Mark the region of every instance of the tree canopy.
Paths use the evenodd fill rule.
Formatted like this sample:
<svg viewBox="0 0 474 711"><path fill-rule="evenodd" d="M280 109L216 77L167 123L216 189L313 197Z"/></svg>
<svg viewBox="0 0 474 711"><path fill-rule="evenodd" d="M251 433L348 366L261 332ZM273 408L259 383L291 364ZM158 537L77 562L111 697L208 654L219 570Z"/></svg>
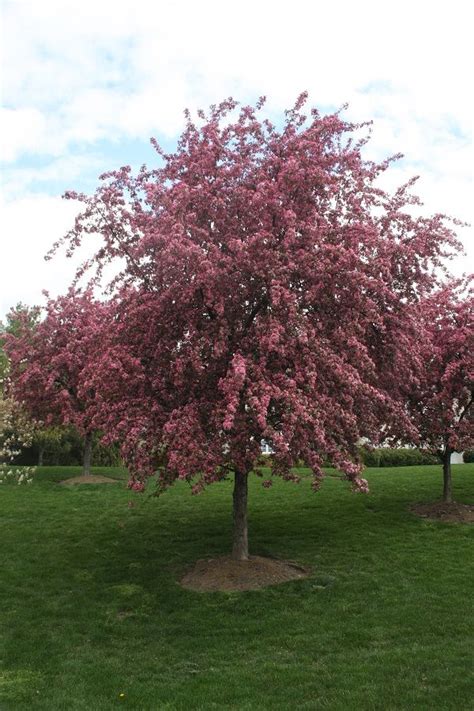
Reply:
<svg viewBox="0 0 474 711"><path fill-rule="evenodd" d="M9 359L12 396L26 407L31 417L47 426L73 425L85 439L84 473L90 473L90 461L93 435L100 396L89 383L88 375L98 359L96 352L101 348L101 335L108 307L105 303L95 300L89 292L81 293L71 291L64 296L49 300L42 320L38 321L36 309L33 320L29 310L23 308L12 311L9 317L14 326L5 336L5 346ZM47 431L43 429L43 435L47 437Z"/></svg>
<svg viewBox="0 0 474 711"><path fill-rule="evenodd" d="M412 344L417 328L413 307L436 286L443 259L459 247L450 223L444 216L416 217L411 207L419 201L411 194L412 180L391 193L381 189L379 179L396 157L377 163L363 158L367 127L343 120L340 113L322 116L314 107L305 115L306 94L302 94L279 128L261 116L264 102L240 108L232 98L200 114L196 124L187 113L187 124L174 153L166 153L153 141L162 164L154 170L144 166L135 176L128 166L106 174L92 197L69 191L65 197L82 201L85 207L65 240L69 254L91 234L102 236L102 245L77 276L94 267L96 283L109 263L118 265L110 287L109 323L90 321L88 327L101 346L93 350L82 391L94 393L95 419L110 439L120 441L134 489L141 490L147 477L157 470L160 490L178 479L189 480L195 493L235 471L234 517L235 521L234 556L246 558L246 477L254 467L262 438L272 446L272 475L293 479L292 466L302 458L312 469L314 490L323 480L322 462L330 460L359 491L367 490L356 448L363 436L375 443L392 432L414 434L414 426L401 397L403 387L413 379Z"/></svg>
<svg viewBox="0 0 474 711"><path fill-rule="evenodd" d="M453 451L462 451L474 447L474 302L473 279L454 281L431 294L419 304L419 320L420 336L416 345L421 357L421 363L414 386L406 391L406 399L421 445L439 454L443 462L444 476L444 501L451 501L452 492L450 460Z"/></svg>

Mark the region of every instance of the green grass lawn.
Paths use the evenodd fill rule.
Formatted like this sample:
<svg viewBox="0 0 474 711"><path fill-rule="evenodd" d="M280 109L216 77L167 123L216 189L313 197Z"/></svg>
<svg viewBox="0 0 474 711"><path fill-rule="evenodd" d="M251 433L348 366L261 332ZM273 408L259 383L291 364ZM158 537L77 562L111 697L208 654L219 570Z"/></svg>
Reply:
<svg viewBox="0 0 474 711"><path fill-rule="evenodd" d="M41 468L32 484L26 486L0 485L0 709L86 710L123 709L317 709L370 710L413 709L466 711L472 707L471 647L472 526L423 520L408 512L410 502L436 500L442 487L440 467L406 467L367 471L371 492L368 496L352 494L344 483L329 478L320 493L312 495L308 480L298 485L277 481L271 490L263 489L257 477L252 479L250 495L250 542L252 553L291 559L313 567L313 574L307 579L252 592L200 594L180 588L176 580L197 558L218 556L230 551L231 482L214 485L198 497L191 497L188 486L180 484L158 499L128 493L123 470L98 469L94 471L124 480L115 485L58 487L57 480L80 473L79 468ZM474 468L473 464L454 466L455 499L468 503L474 501Z"/></svg>

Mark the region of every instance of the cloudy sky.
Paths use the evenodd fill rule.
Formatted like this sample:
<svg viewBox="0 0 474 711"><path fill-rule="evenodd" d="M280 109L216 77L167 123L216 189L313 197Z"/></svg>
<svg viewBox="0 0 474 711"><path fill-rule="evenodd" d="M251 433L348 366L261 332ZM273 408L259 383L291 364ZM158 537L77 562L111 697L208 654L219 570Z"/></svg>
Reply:
<svg viewBox="0 0 474 711"><path fill-rule="evenodd" d="M68 229L78 208L60 198L65 189L93 191L100 172L127 164L155 163L148 137L152 136L171 149L183 124L183 108L205 107L230 95L246 103L264 93L268 98L267 111L274 120L307 88L312 103L327 112L349 102L348 117L358 120L374 119L374 135L366 156L383 157L401 151L406 155L393 172L392 180L398 183L415 174L422 176L417 189L428 211L443 211L473 223L472 65L470 4L463 0L445 2L416 0L387 3L369 0L329 2L314 0L240 0L234 3L211 0L113 0L2 0L2 107L1 111L2 179L0 247L0 318L16 302L40 303L44 287L54 295L67 288L74 266L61 256L46 264L42 258L52 243ZM460 233L468 255L456 262L456 272L474 270L473 230L467 228Z"/></svg>

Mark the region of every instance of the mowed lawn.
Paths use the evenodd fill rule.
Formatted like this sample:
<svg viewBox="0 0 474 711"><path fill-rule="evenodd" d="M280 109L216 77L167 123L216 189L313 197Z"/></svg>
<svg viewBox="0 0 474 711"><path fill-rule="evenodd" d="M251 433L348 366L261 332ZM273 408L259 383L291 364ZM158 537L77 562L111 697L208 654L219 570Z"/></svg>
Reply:
<svg viewBox="0 0 474 711"><path fill-rule="evenodd" d="M126 491L124 471L100 468L94 471L121 479L120 484L60 487L58 480L79 474L79 468L41 468L30 486L0 485L0 709L88 710L117 709L345 709L413 709L466 711L472 707L472 526L440 523L416 517L408 509L411 502L436 500L442 487L440 466L367 470L371 495L352 494L347 484L328 478L319 494L312 494L308 480L296 485L279 481L269 491L253 476L250 495L250 541L252 553L296 560L313 568L310 578L258 591L239 593L198 593L180 588L178 578L197 558L218 556L229 552L231 527L231 481L212 486L198 497L191 496L188 485L180 484L158 499ZM474 501L474 465L454 466L455 499L468 503Z"/></svg>

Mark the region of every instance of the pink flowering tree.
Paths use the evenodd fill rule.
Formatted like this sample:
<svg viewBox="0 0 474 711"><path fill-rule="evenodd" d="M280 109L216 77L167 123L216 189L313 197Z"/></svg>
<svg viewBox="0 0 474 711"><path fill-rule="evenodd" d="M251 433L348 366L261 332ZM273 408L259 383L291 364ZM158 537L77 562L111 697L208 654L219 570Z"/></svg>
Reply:
<svg viewBox="0 0 474 711"><path fill-rule="evenodd" d="M15 329L5 337L5 348L10 364L10 392L23 406L32 417L46 426L65 425L74 425L84 438L83 474L90 474L93 434L96 427L94 419L97 412L95 391L87 384L87 375L94 361L96 352L100 350L100 338L107 306L95 301L89 293L82 294L70 291L67 295L48 302L44 319L38 323L32 323L25 309L10 316L16 323Z"/></svg>
<svg viewBox="0 0 474 711"><path fill-rule="evenodd" d="M304 115L304 93L279 128L260 116L264 101L239 109L232 98L200 115L198 125L189 118L174 154L166 154L152 141L162 163L156 170L142 169L135 176L128 167L104 175L96 193L90 197L70 192L66 197L84 202L84 209L65 240L70 254L89 234L102 235L103 245L77 276L95 265L95 280L112 261L117 273L110 287L114 295L115 319L106 344L90 375L90 388L100 395L101 423L110 438L122 442L122 453L130 468L132 489L143 490L146 479L158 469L159 491L180 479L192 482L193 493L230 475L234 478L233 511L233 558L248 559L247 482L265 439L273 449L271 475L294 481L293 465L302 458L311 469L315 491L323 481L323 461L329 460L357 490L368 491L356 450L361 437L376 442L393 427L413 434L413 424L390 385L410 381L412 369L410 346L417 327L408 307L433 288L442 259L459 246L445 217L413 218L411 182L391 194L380 190L378 179L394 159L379 164L362 159L364 126L347 123L337 114L322 117L315 108Z"/></svg>
<svg viewBox="0 0 474 711"><path fill-rule="evenodd" d="M442 288L421 303L419 350L423 365L419 372L417 385L407 395L413 421L419 437L418 444L439 454L443 464L443 501L452 502L451 453L474 447L474 295L471 281L457 282L450 286Z"/></svg>

